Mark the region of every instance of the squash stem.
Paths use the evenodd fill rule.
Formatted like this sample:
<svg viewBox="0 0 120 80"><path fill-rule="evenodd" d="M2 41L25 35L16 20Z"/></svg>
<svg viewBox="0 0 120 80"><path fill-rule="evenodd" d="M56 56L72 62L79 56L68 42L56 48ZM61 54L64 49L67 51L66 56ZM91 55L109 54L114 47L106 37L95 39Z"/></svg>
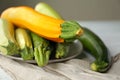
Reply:
<svg viewBox="0 0 120 80"><path fill-rule="evenodd" d="M79 29L76 33L77 36L81 36L84 32L83 29Z"/></svg>
<svg viewBox="0 0 120 80"><path fill-rule="evenodd" d="M105 72L107 67L108 67L108 63L104 61L98 62L96 61L91 64L91 68L93 71L104 72Z"/></svg>

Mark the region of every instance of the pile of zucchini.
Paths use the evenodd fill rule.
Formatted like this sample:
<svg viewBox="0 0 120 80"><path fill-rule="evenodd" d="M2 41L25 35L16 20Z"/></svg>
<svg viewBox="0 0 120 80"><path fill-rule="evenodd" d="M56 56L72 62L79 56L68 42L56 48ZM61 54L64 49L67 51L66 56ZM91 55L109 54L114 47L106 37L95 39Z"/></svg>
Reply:
<svg viewBox="0 0 120 80"><path fill-rule="evenodd" d="M43 66L47 65L48 62L51 56L51 53L55 52L54 53L56 54L52 54L52 57L57 58L61 58L65 57L68 49L67 48L68 44L63 43L59 43L53 42L43 38L32 32L28 30L21 28L16 27L13 25L8 21L2 18L0 18L0 35L1 33L0 39L1 37L0 42L0 50L4 56L5 55L16 56L24 58L22 59L25 60L35 60L39 66Z"/></svg>
<svg viewBox="0 0 120 80"><path fill-rule="evenodd" d="M54 55L55 58L62 58L66 56L67 50L67 46L65 45L69 44L68 42L60 43L52 42L43 38L32 32L28 30L26 30L22 28L14 27L10 22L6 20L1 18L0 21L0 35L1 33L0 40L0 51L5 55L9 55L18 56L18 55L24 59L22 60L35 60L39 66L43 66L47 65L48 62L50 58L52 52L54 51L55 54ZM82 28L84 32L83 35L77 38L83 45L85 51L89 52L95 59L95 61L91 63L91 69L98 72L105 72L110 68L111 64L111 57L106 46L100 38L94 33L89 29L84 27L80 27ZM45 14L49 16L53 17L57 19L62 19L60 15L51 7L48 4L44 3L39 3L35 6L35 10L43 14ZM54 43L54 47L53 45Z"/></svg>

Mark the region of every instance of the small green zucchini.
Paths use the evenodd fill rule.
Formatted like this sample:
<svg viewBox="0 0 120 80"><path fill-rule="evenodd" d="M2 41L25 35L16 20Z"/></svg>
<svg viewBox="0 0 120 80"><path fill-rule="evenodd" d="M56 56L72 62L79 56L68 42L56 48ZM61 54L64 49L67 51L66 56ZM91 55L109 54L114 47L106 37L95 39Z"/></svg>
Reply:
<svg viewBox="0 0 120 80"><path fill-rule="evenodd" d="M67 56L68 55L69 47L69 43L56 43L55 58L63 58Z"/></svg>
<svg viewBox="0 0 120 80"><path fill-rule="evenodd" d="M99 72L105 72L110 68L111 62L111 57L109 52L106 46L102 40L97 36L99 35L97 35L89 29L84 27L83 30L84 31L83 35L78 38L83 45L83 46L86 52L87 51L96 59L94 60L96 61L92 62L91 67L92 70Z"/></svg>
<svg viewBox="0 0 120 80"><path fill-rule="evenodd" d="M18 45L19 43L21 57L25 60L29 60L33 59L34 55L33 54L33 48L31 39L28 32L26 32L28 31L22 28L17 28L15 31L16 38Z"/></svg>
<svg viewBox="0 0 120 80"><path fill-rule="evenodd" d="M38 3L35 7L35 10L43 14L45 14L54 18L58 19L62 19L61 16L56 12L58 11L56 11L49 5L43 2Z"/></svg>
<svg viewBox="0 0 120 80"><path fill-rule="evenodd" d="M31 36L33 44L34 49L34 53L35 61L37 62L38 66L44 66L48 63L50 56L51 52L52 48L51 50L49 41L41 37L36 34L31 32Z"/></svg>
<svg viewBox="0 0 120 80"><path fill-rule="evenodd" d="M2 53L0 54L7 55L15 55L19 53L19 47L15 39L14 30L14 26L8 21L4 19L0 18L0 50Z"/></svg>

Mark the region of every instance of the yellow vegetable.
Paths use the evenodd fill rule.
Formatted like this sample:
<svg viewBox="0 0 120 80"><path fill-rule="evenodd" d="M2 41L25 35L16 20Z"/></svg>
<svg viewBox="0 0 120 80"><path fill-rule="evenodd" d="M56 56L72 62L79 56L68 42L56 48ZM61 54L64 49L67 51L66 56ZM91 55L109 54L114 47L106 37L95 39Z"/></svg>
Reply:
<svg viewBox="0 0 120 80"><path fill-rule="evenodd" d="M42 14L36 11L32 8L27 6L20 6L18 7L13 7L9 8L2 12L1 17L6 19L8 20L19 27L25 28L30 30L35 33L38 34L38 35L50 40L57 42L64 42L65 39L69 39L74 38L79 35L83 32L81 28L80 28L78 23L70 21L65 21L60 19L56 19L52 17Z"/></svg>

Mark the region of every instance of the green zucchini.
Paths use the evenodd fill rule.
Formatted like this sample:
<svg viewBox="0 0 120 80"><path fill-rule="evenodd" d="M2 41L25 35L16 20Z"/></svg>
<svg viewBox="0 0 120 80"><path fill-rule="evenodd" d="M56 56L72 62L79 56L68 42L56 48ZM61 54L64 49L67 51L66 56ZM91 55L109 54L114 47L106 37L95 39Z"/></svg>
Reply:
<svg viewBox="0 0 120 80"><path fill-rule="evenodd" d="M92 62L91 67L92 70L99 72L106 72L109 68L111 64L111 59L110 54L108 50L106 45L104 43L100 38L101 37L97 37L99 36L97 35L92 31L89 29L84 27L83 30L84 30L84 34L78 38L83 45L84 49L90 53L95 59L95 60L96 61Z"/></svg>
<svg viewBox="0 0 120 80"><path fill-rule="evenodd" d="M43 14L45 14L49 16L53 17L57 19L62 19L61 16L56 12L58 11L56 11L49 5L45 3L41 2L39 3L35 6L35 10Z"/></svg>
<svg viewBox="0 0 120 80"><path fill-rule="evenodd" d="M55 58L63 58L67 56L69 54L67 54L69 50L69 43L56 43Z"/></svg>
<svg viewBox="0 0 120 80"><path fill-rule="evenodd" d="M0 18L0 50L2 53L0 54L7 55L15 55L19 53L19 47L16 41L14 35L15 37L14 32L14 26L8 21L4 19Z"/></svg>
<svg viewBox="0 0 120 80"><path fill-rule="evenodd" d="M15 31L16 37L16 39L20 47L20 51L21 57L25 60L29 60L33 59L34 55L33 54L33 48L31 39L27 30L21 28L17 28Z"/></svg>
<svg viewBox="0 0 120 80"><path fill-rule="evenodd" d="M34 53L35 61L37 62L38 66L45 66L48 62L50 57L51 51L52 50L50 46L50 42L47 40L41 37L36 34L31 32L31 36L34 48Z"/></svg>

